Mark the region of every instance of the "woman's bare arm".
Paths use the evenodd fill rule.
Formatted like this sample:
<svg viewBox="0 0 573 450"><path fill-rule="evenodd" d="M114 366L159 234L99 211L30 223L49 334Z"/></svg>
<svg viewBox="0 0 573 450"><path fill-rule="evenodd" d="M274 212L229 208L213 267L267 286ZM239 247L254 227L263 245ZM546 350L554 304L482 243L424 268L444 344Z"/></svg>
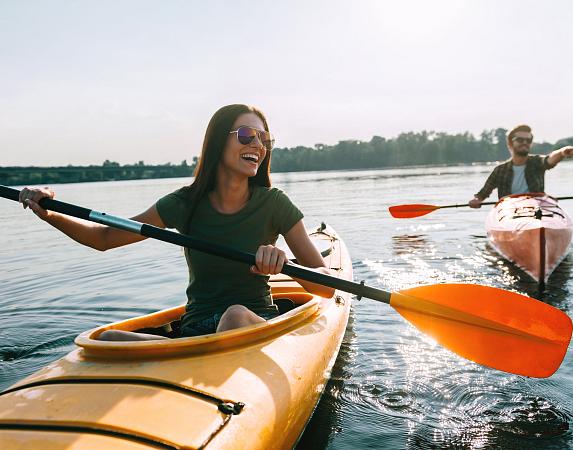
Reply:
<svg viewBox="0 0 573 450"><path fill-rule="evenodd" d="M43 209L38 203L44 197L54 198L54 192L47 188L43 189L36 189L24 188L20 193L20 200L24 208L29 208L40 218L56 228L80 244L102 251L134 243L147 238L138 234L94 223L55 212ZM133 217L132 220L160 227L165 228L154 204L145 211Z"/></svg>

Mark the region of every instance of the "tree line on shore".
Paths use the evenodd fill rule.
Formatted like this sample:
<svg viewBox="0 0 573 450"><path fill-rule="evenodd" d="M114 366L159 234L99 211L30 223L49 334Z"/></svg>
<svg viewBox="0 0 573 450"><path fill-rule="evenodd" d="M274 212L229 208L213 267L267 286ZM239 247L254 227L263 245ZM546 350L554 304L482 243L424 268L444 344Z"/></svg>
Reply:
<svg viewBox="0 0 573 450"><path fill-rule="evenodd" d="M427 165L463 164L504 160L509 157L505 139L507 130L502 128L483 131L478 139L470 133L452 134L428 131L403 133L392 139L375 136L369 141L351 140L341 141L334 145L317 144L313 147L298 146L291 148L276 148L272 150L271 170L275 172L363 169ZM190 165L186 160L179 164L147 165L142 161L127 166L107 160L100 166L32 167L0 167L0 184L9 185L48 184L79 182L181 177L191 177L199 159L195 157ZM532 152L540 154L545 154L564 145L573 145L573 136L559 140L554 144L545 142L535 143Z"/></svg>

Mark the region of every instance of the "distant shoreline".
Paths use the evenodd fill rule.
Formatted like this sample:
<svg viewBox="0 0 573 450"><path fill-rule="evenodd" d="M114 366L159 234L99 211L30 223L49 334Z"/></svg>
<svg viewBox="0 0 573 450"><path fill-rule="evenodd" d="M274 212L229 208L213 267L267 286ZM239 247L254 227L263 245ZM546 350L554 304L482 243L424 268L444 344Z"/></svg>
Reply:
<svg viewBox="0 0 573 450"><path fill-rule="evenodd" d="M374 135L370 141L350 140L341 141L335 145L317 144L313 147L276 148L272 150L271 171L275 173L323 171L370 170L410 167L448 166L490 163L507 160L509 156L505 138L507 130L500 128L493 130L486 130L477 138L469 133L455 134L428 132L412 133L403 133L391 140ZM137 164L124 165L108 160L104 161L102 165L53 167L0 167L0 185L31 185L170 178L192 177L199 158L194 156L192 163L188 164L186 160L177 165L170 163L158 165L149 165L140 160ZM547 154L560 146L573 144L573 137L562 139L554 144L544 142L535 144L531 153L540 154Z"/></svg>
<svg viewBox="0 0 573 450"><path fill-rule="evenodd" d="M117 163L106 162L101 166L76 166L52 167L39 167L35 166L25 167L0 167L0 185L23 185L56 184L91 182L150 179L189 177L193 175L195 165L188 165L185 161L179 165L166 164L162 165L152 165L138 164L121 166Z"/></svg>
<svg viewBox="0 0 573 450"><path fill-rule="evenodd" d="M14 186L31 185L66 184L75 183L117 181L193 177L194 166L181 167L170 165L121 166L115 169L102 166L58 166L50 167L28 166L0 167L0 185ZM479 164L495 164L500 161L441 164L410 165L377 167L352 168L344 169L302 170L286 171L274 170L270 173L332 172L337 171L390 170L404 168L414 169L418 168L461 167Z"/></svg>
<svg viewBox="0 0 573 450"><path fill-rule="evenodd" d="M89 182L124 181L135 180L176 178L193 178L194 166L182 167L169 165L147 166L140 166L140 171L133 171L135 166L121 166L115 170L109 169L103 166L81 166L47 167L30 166L0 167L0 185L12 186L62 184ZM332 172L339 171L390 170L401 169L464 167L479 165L495 165L503 161L489 161L462 163L438 164L419 164L394 166L354 168L343 169L301 170L287 171L275 170L270 173ZM573 161L566 160L561 163L573 163ZM58 176L57 174L67 174L64 178ZM117 174L124 173L123 177Z"/></svg>

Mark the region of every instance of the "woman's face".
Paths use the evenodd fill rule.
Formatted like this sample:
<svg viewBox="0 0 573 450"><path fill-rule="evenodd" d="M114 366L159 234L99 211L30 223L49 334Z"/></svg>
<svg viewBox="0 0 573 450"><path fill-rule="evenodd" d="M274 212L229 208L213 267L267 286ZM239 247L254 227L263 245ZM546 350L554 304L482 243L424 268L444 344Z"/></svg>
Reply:
<svg viewBox="0 0 573 450"><path fill-rule="evenodd" d="M265 128L262 120L256 113L246 113L239 116L234 123L230 133L227 139L220 164L221 167L232 172L248 177L252 177L256 175L260 165L266 156L267 151L261 142L258 132L251 143L245 145L240 142L238 137L237 130L241 127L249 127L256 130L264 132Z"/></svg>

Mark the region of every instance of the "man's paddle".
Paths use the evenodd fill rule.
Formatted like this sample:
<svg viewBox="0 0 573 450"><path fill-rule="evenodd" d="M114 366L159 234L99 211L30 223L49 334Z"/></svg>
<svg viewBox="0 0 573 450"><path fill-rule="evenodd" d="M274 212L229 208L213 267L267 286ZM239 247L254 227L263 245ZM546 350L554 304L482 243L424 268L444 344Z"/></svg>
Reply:
<svg viewBox="0 0 573 450"><path fill-rule="evenodd" d="M441 206L422 204L409 204L390 206L389 209L390 214L395 218L413 218L426 215L438 209L451 208L467 207L470 205L466 204L457 204ZM494 205L499 202L484 202L480 205ZM559 197L555 200L562 200L573 199L573 197Z"/></svg>
<svg viewBox="0 0 573 450"><path fill-rule="evenodd" d="M286 263L281 273L295 277L389 304L417 328L433 337L440 344L463 357L489 367L508 372L533 377L548 377L558 369L566 353L572 332L572 323L570 318L560 310L526 296L487 286L464 284L443 284L423 286L392 293L324 274L293 263ZM189 236L130 220L105 214L44 197L39 204L46 209L106 225L251 265L255 265L255 255L199 240ZM0 197L18 201L20 191L0 185Z"/></svg>

